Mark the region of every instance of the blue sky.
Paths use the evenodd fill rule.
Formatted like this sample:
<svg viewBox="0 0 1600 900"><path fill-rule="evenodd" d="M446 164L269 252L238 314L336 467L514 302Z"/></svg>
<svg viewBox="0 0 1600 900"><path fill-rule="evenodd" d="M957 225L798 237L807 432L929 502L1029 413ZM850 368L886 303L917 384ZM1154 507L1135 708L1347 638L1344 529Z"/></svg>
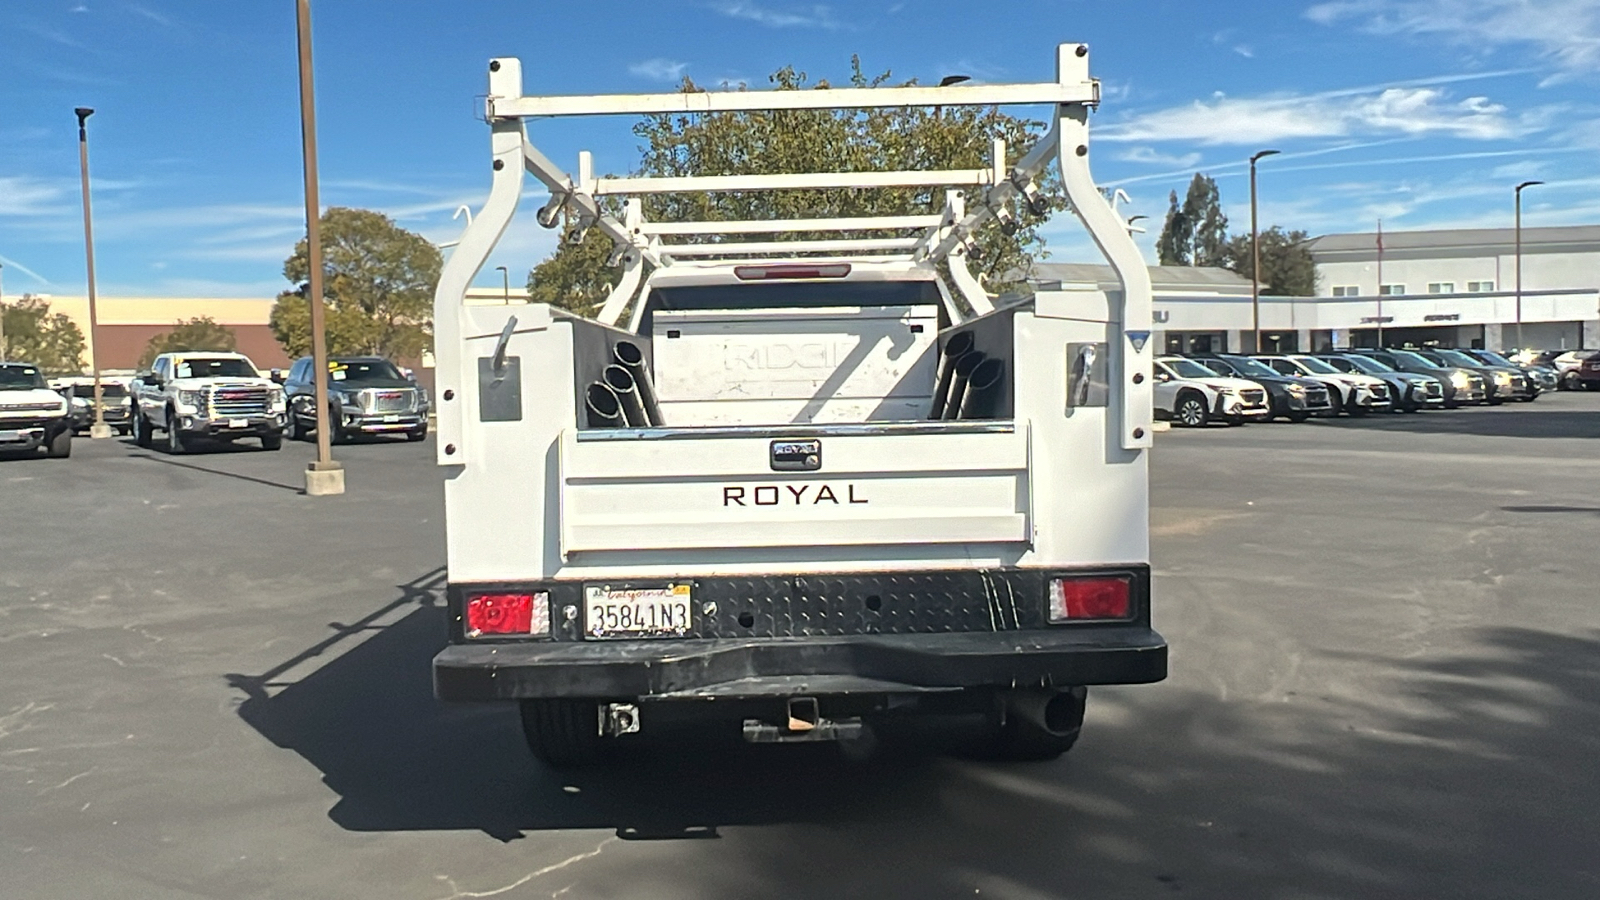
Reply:
<svg viewBox="0 0 1600 900"><path fill-rule="evenodd" d="M379 209L437 242L458 234L457 207L482 203L488 181L487 129L475 119L488 57L519 55L530 94L669 90L678 76L764 86L766 74L785 64L838 80L858 52L867 68L932 82L954 72L993 82L1050 80L1057 41L1087 41L1105 99L1095 118L1092 162L1098 182L1128 191L1123 213L1151 215L1148 251L1172 191L1199 169L1217 177L1234 228L1249 228L1244 158L1265 147L1284 151L1261 165L1261 222L1320 233L1357 230L1509 225L1513 184L1531 178L1549 182L1523 195L1526 226L1600 222L1600 102L1600 0L1340 0L1333 2L1198 2L1185 0L796 3L766 0L553 3L503 0L313 0L323 202ZM73 106L89 105L99 285L106 295L270 296L285 287L280 266L303 228L292 0L0 0L0 248L5 293L82 293L84 273ZM626 171L637 159L627 120L583 120L533 125L534 140L556 161L575 169L578 149L593 149L601 171ZM516 283L551 248L551 235L533 223L533 196L478 282L499 284L494 265L509 265ZM1061 217L1046 232L1055 260L1091 258L1074 221Z"/></svg>

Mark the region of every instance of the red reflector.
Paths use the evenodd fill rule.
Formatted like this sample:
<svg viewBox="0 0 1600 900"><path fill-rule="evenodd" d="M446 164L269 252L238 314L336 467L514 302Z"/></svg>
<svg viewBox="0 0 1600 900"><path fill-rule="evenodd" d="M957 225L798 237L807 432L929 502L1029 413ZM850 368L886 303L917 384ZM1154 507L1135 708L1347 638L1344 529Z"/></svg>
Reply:
<svg viewBox="0 0 1600 900"><path fill-rule="evenodd" d="M734 270L736 277L741 280L801 279L812 278L841 278L847 276L851 270L850 263L802 265L752 265L736 266Z"/></svg>
<svg viewBox="0 0 1600 900"><path fill-rule="evenodd" d="M1051 579L1049 586L1049 621L1053 623L1097 619L1124 619L1129 617L1131 604L1129 579L1123 577L1074 579L1064 578Z"/></svg>
<svg viewBox="0 0 1600 900"><path fill-rule="evenodd" d="M548 593L542 592L536 594L482 594L471 597L466 606L466 631L468 638L486 635L510 635L547 634L549 630Z"/></svg>

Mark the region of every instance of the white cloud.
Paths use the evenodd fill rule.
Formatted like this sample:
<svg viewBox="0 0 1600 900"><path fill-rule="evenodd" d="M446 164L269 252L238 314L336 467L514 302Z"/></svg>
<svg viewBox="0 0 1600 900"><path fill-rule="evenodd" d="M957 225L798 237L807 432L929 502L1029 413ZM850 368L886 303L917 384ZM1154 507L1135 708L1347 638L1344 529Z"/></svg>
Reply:
<svg viewBox="0 0 1600 900"><path fill-rule="evenodd" d="M841 28L842 24L834 16L830 7L823 5L812 5L783 10L771 9L746 0L727 0L714 4L711 8L724 16L753 22L769 27L779 28L792 27L807 27L834 30Z"/></svg>
<svg viewBox="0 0 1600 900"><path fill-rule="evenodd" d="M0 216L34 216L47 215L60 212L67 207L67 193L62 187L24 176L0 176Z"/></svg>
<svg viewBox="0 0 1600 900"><path fill-rule="evenodd" d="M1194 166L1202 158L1200 153L1174 154L1163 154L1147 146L1137 146L1128 149L1116 157L1122 161L1166 166L1171 168L1184 169Z"/></svg>
<svg viewBox="0 0 1600 900"><path fill-rule="evenodd" d="M629 65L628 70L631 74L654 81L669 82L677 82L682 79L688 67L689 63L663 58L653 58Z"/></svg>
<svg viewBox="0 0 1600 900"><path fill-rule="evenodd" d="M1372 34L1435 37L1451 43L1483 48L1513 45L1531 46L1566 73L1590 73L1600 70L1600 0L1541 0L1536 4L1525 0L1337 0L1312 5L1304 15L1323 26L1354 21L1359 28Z"/></svg>
<svg viewBox="0 0 1600 900"><path fill-rule="evenodd" d="M1513 138L1539 130L1548 111L1540 110L1514 119L1504 107L1478 95L1453 102L1442 89L1432 87L1396 86L1359 92L1343 91L1309 95L1280 94L1265 97L1235 98L1219 94L1210 100L1146 113L1100 128L1099 138L1114 141L1181 141L1210 145L1242 145L1295 139L1340 138L1393 134L1417 136L1436 134L1478 140Z"/></svg>

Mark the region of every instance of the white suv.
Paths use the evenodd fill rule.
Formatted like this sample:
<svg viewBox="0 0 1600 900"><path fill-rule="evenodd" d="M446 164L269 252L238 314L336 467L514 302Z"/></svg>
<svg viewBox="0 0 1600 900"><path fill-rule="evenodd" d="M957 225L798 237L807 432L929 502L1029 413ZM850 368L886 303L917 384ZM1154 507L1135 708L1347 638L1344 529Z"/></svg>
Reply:
<svg viewBox="0 0 1600 900"><path fill-rule="evenodd" d="M1266 420L1272 416L1266 390L1257 382L1222 375L1193 360L1181 357L1161 357L1154 361L1154 403L1157 413L1187 427L1196 427L1219 420L1235 426L1251 419Z"/></svg>
<svg viewBox="0 0 1600 900"><path fill-rule="evenodd" d="M1342 372L1326 362L1308 355L1256 356L1280 374L1309 378L1328 386L1335 416L1342 412L1354 416L1363 415L1370 411L1389 410L1393 402L1389 385L1381 379L1371 375L1353 372Z"/></svg>
<svg viewBox="0 0 1600 900"><path fill-rule="evenodd" d="M44 447L47 457L64 458L70 455L73 428L67 399L51 389L37 366L22 364L0 364L0 450L35 450Z"/></svg>

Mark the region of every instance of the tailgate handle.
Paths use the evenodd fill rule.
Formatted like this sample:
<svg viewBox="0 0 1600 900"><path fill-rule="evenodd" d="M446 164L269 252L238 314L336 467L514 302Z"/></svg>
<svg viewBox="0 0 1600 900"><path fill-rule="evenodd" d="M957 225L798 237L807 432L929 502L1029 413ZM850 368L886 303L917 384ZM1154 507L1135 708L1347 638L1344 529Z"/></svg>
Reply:
<svg viewBox="0 0 1600 900"><path fill-rule="evenodd" d="M773 471L815 471L820 469L821 461L820 440L777 440L770 443L770 464Z"/></svg>

